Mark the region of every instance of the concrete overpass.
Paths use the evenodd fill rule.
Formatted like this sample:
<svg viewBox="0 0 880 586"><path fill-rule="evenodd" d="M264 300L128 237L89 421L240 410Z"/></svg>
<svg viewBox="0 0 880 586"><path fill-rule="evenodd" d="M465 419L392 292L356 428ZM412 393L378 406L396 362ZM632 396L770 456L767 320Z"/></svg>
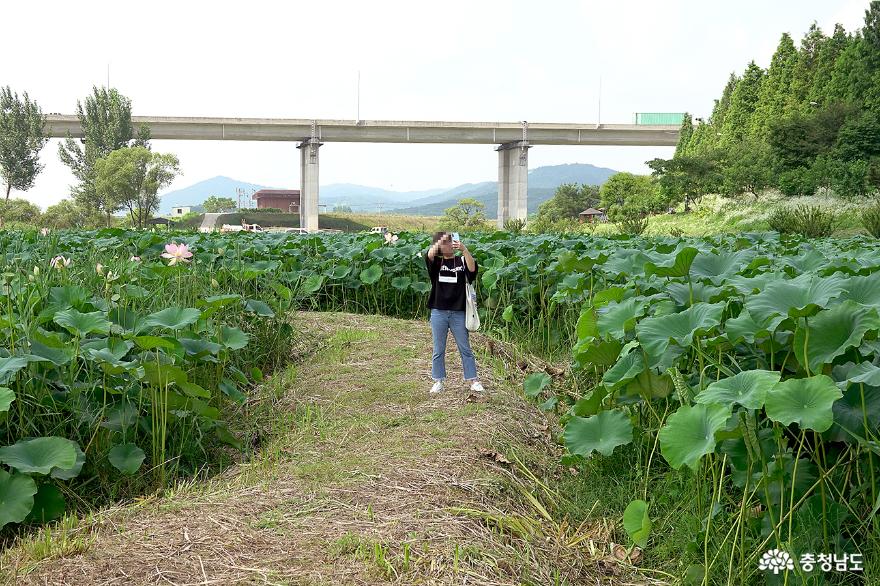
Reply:
<svg viewBox="0 0 880 586"><path fill-rule="evenodd" d="M515 218L526 219L527 208L528 149L536 145L672 146L677 144L679 127L624 124L589 124L497 122L393 121L175 117L133 116L134 125L149 124L152 138L182 140L288 141L300 143L301 199L300 212L301 226L311 230L318 228L318 147L328 142L483 144L497 145L499 156L498 187L498 224L501 228L506 220ZM47 134L51 137L82 137L82 130L77 116L53 114L47 116Z"/></svg>

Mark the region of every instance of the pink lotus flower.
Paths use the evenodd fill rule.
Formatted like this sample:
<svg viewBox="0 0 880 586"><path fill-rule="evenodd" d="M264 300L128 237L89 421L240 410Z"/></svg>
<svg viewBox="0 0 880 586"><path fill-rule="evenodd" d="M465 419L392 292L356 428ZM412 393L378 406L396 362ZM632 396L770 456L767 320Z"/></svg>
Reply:
<svg viewBox="0 0 880 586"><path fill-rule="evenodd" d="M60 255L55 257L50 261L50 265L52 268L61 269L68 267L72 263L71 259Z"/></svg>
<svg viewBox="0 0 880 586"><path fill-rule="evenodd" d="M386 244L392 244L398 240L398 236L393 234L389 232L386 232L384 236Z"/></svg>
<svg viewBox="0 0 880 586"><path fill-rule="evenodd" d="M171 244L166 244L165 248L166 252L161 255L164 258L169 259L169 265L174 265L180 262L189 262L189 259L194 255L189 250L186 244L169 243Z"/></svg>
<svg viewBox="0 0 880 586"><path fill-rule="evenodd" d="M130 261L131 262L141 262L141 258L138 256L131 256Z"/></svg>

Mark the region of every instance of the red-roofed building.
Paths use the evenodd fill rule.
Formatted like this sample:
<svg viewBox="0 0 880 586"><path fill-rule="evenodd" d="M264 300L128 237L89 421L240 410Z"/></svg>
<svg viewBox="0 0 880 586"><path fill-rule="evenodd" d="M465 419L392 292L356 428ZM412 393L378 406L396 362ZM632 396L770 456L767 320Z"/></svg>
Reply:
<svg viewBox="0 0 880 586"><path fill-rule="evenodd" d="M288 213L298 213L300 204L300 190L262 189L255 192L252 197L257 203L257 209L266 208L276 208Z"/></svg>

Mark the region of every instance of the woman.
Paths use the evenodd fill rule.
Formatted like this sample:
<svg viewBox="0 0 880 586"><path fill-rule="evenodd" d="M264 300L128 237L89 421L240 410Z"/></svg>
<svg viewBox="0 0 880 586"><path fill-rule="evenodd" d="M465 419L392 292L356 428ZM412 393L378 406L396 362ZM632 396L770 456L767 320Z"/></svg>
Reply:
<svg viewBox="0 0 880 586"><path fill-rule="evenodd" d="M446 376L445 361L445 354L448 331L451 330L461 356L465 382L471 382L470 390L483 393L484 389L478 380L474 355L469 343L469 333L465 326L466 290L466 282L473 282L478 272L477 263L465 245L459 241L453 241L451 235L445 232L435 232L433 242L426 255L426 263L432 286L428 302L433 339L432 378L435 382L430 392L437 393L442 391ZM455 256L456 251L462 252L460 257Z"/></svg>

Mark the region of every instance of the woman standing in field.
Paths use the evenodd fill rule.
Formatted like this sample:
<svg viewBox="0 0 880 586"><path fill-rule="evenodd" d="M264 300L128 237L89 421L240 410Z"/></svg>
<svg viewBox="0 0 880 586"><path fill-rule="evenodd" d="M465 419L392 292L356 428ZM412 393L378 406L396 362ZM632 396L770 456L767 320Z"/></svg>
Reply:
<svg viewBox="0 0 880 586"><path fill-rule="evenodd" d="M478 269L477 264L467 247L459 240L446 232L436 232L425 257L428 271L432 286L428 302L433 340L432 377L435 382L430 391L436 393L442 391L446 376L445 355L448 331L451 330L461 356L465 382L471 382L470 390L480 392L485 390L478 380L474 355L469 343L469 333L465 326L466 290L466 282L474 282ZM455 256L455 251L461 251L461 257Z"/></svg>

